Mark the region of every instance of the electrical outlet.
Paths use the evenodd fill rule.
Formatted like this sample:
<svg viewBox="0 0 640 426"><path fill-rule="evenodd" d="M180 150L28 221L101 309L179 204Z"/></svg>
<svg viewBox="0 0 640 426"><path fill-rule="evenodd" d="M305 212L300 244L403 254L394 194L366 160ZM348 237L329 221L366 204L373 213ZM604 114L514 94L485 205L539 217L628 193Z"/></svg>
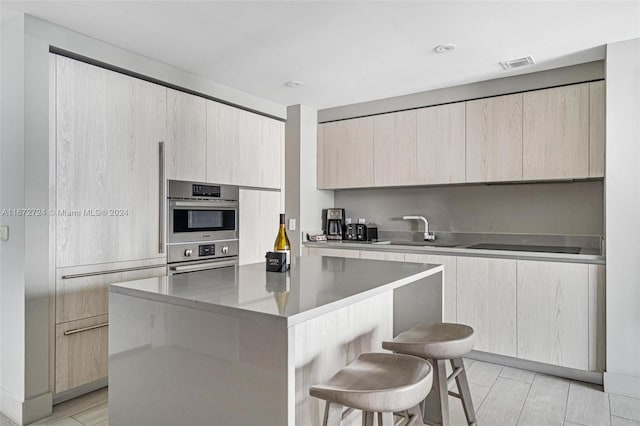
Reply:
<svg viewBox="0 0 640 426"><path fill-rule="evenodd" d="M294 231L296 228L296 219L294 218L289 218L289 225L288 227L290 231Z"/></svg>
<svg viewBox="0 0 640 426"><path fill-rule="evenodd" d="M0 226L0 240L5 241L7 241L9 237L9 227L7 226Z"/></svg>

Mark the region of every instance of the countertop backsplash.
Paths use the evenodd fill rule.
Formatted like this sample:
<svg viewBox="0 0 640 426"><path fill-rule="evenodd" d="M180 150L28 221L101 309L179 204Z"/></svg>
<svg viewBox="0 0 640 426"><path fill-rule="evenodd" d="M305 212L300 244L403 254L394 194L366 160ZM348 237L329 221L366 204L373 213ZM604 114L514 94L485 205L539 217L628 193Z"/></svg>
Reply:
<svg viewBox="0 0 640 426"><path fill-rule="evenodd" d="M592 236L601 237L604 233L604 200L603 181L591 181L522 184L468 185L412 188L388 188L343 190L335 192L335 206L345 208L346 216L356 222L358 218L366 218L367 222L376 223L380 231L400 231L418 233L423 232L424 224L420 221L402 221L402 215L423 215L429 220L430 230L439 233L521 234L567 236Z"/></svg>

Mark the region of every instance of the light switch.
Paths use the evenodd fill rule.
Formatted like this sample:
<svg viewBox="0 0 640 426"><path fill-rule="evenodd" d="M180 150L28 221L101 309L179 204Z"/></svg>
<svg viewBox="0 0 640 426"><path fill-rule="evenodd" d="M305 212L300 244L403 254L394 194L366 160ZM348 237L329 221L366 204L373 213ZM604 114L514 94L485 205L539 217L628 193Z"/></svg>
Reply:
<svg viewBox="0 0 640 426"><path fill-rule="evenodd" d="M9 237L9 227L7 226L0 226L0 240L5 241L7 241Z"/></svg>
<svg viewBox="0 0 640 426"><path fill-rule="evenodd" d="M290 231L294 231L296 228L296 219L294 218L289 218L289 223L288 227Z"/></svg>

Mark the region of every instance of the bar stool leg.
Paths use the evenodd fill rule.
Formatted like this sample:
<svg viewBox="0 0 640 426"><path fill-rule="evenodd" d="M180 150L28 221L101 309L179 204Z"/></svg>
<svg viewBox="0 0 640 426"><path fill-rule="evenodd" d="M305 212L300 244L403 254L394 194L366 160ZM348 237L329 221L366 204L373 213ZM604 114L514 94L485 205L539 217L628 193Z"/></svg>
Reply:
<svg viewBox="0 0 640 426"><path fill-rule="evenodd" d="M394 426L394 414L391 412L379 412L378 415L378 426Z"/></svg>
<svg viewBox="0 0 640 426"><path fill-rule="evenodd" d="M430 360L433 366L433 380L432 389L425 400L423 417L424 423L447 426L449 425L449 411L447 381L446 360Z"/></svg>
<svg viewBox="0 0 640 426"><path fill-rule="evenodd" d="M343 406L339 404L333 403L327 401L325 407L325 411L324 415L323 426L339 426L341 422L342 418Z"/></svg>
<svg viewBox="0 0 640 426"><path fill-rule="evenodd" d="M374 426L374 412L364 411L362 413L362 426Z"/></svg>
<svg viewBox="0 0 640 426"><path fill-rule="evenodd" d="M454 368L461 368L462 370L458 376L456 376L456 382L461 399L466 418L469 425L473 425L476 424L476 417L471 396L470 390L463 359L461 358L456 358L451 360L452 365Z"/></svg>

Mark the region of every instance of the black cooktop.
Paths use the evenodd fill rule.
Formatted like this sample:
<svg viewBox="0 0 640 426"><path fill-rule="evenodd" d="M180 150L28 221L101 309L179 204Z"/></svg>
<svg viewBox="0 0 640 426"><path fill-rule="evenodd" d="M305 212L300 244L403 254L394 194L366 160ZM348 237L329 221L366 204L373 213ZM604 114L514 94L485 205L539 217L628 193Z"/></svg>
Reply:
<svg viewBox="0 0 640 426"><path fill-rule="evenodd" d="M574 254L579 254L582 248L578 247L551 246L529 245L499 244L482 243L480 244L475 244L466 248L473 249L498 250L517 251L542 252L551 253Z"/></svg>

